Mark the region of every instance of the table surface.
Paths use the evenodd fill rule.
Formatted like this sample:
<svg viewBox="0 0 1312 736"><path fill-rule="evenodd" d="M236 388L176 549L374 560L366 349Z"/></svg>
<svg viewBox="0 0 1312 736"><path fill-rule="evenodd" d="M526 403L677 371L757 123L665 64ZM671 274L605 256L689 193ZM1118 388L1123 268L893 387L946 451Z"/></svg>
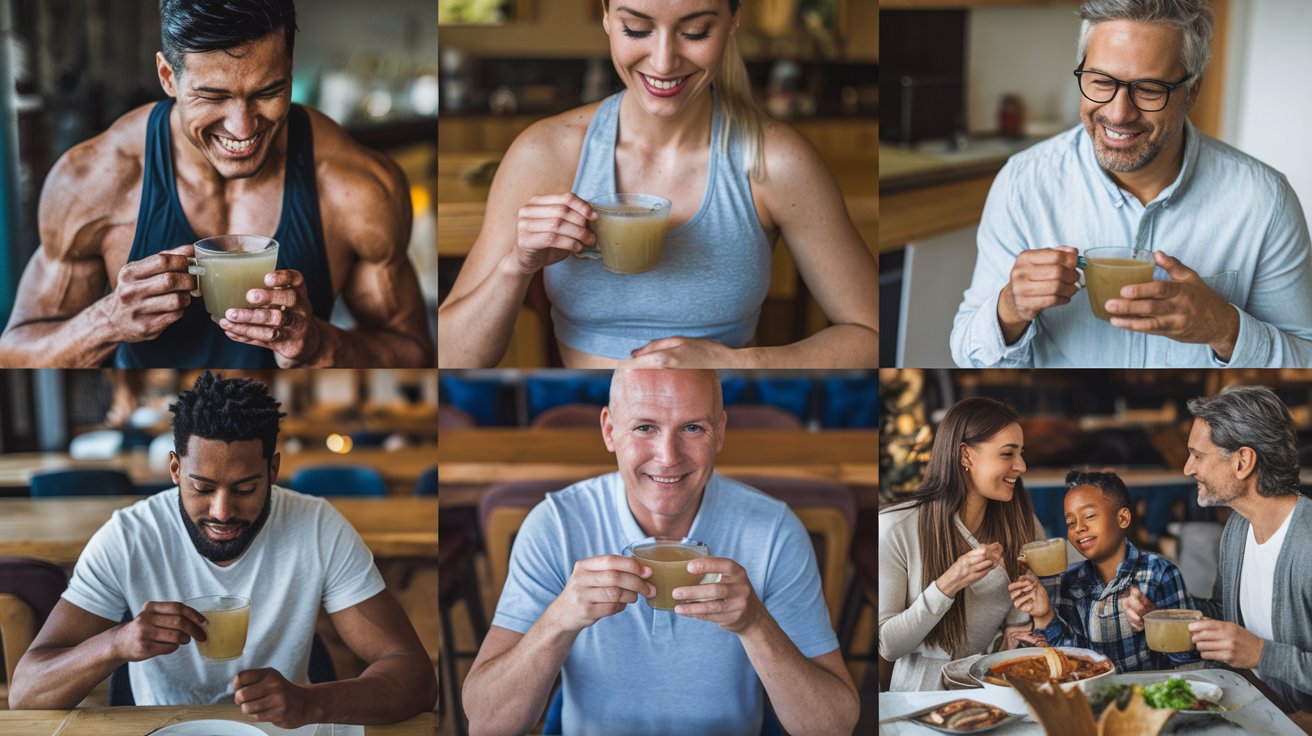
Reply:
<svg viewBox="0 0 1312 736"><path fill-rule="evenodd" d="M439 474L444 484L485 484L533 478L577 479L613 471L616 467L614 456L605 448L599 429L475 429L444 430L439 441ZM724 446L716 459L716 470L727 475L759 474L829 479L847 485L874 487L878 484L878 432L871 430L832 430L816 432L779 430L733 430L726 433Z"/></svg>
<svg viewBox="0 0 1312 736"><path fill-rule="evenodd" d="M308 449L295 453L281 452L279 482L287 484L298 468L314 465L364 465L380 471L394 492L410 492L421 473L437 464L436 446L430 444L407 447L393 451L376 448L356 448L345 454L334 453L326 449ZM137 485L171 483L166 469L151 468L144 450L123 453L105 460L75 460L66 452L14 453L0 455L0 487L26 487L32 474L39 472L84 468L113 468L126 472Z"/></svg>
<svg viewBox="0 0 1312 736"><path fill-rule="evenodd" d="M141 736L154 729L179 722L201 719L215 719L236 720L249 723L236 705L124 707L36 711L0 711L0 732L25 736ZM434 736L437 732L437 714L424 713L403 722L385 726L364 726L365 736Z"/></svg>
<svg viewBox="0 0 1312 736"><path fill-rule="evenodd" d="M91 536L108 520L114 511L140 500L139 496L115 497L20 498L0 499L0 554L34 557L59 563L74 562ZM350 522L376 557L384 558L436 556L438 547L438 500L434 497L390 497L386 498L332 498L328 499Z"/></svg>

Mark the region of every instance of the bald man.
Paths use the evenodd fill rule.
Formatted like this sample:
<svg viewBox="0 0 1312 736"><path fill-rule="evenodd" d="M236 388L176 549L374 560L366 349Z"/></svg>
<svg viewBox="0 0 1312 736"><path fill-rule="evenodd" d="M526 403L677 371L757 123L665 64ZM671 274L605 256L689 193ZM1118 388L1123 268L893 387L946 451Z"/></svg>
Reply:
<svg viewBox="0 0 1312 736"><path fill-rule="evenodd" d="M823 598L813 548L801 523L783 502L714 473L714 458L723 445L726 418L717 375L712 371L619 369L613 377L609 402L599 415L605 447L616 455L618 470L551 494L529 514L515 540L509 572L491 627L463 688L471 734L526 733L539 721L558 673L562 677L564 733L576 734L760 733L766 695L784 728L791 734L851 734L859 714L858 694L844 666ZM708 545L712 554L689 562L689 572L703 575L703 584L674 589L674 598L683 601L672 610L655 609L641 599L655 597L651 568L619 553L630 543L652 536L696 539Z"/></svg>

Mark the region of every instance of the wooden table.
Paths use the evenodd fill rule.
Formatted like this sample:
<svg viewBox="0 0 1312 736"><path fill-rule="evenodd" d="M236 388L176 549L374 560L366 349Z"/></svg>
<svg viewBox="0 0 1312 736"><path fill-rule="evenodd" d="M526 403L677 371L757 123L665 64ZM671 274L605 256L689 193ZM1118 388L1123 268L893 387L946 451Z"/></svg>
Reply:
<svg viewBox="0 0 1312 736"><path fill-rule="evenodd" d="M31 499L25 498L0 499L0 554L34 557L58 563L74 563L89 539L110 517L114 511L138 501L141 497L69 497L65 498ZM438 503L436 498L426 497L390 498L335 498L329 500L350 522L376 557L383 558L418 557L435 557L438 549Z"/></svg>
<svg viewBox="0 0 1312 736"><path fill-rule="evenodd" d="M517 480L547 478L576 480L616 470L614 456L606 450L599 429L462 429L444 431L439 442L439 474L443 484L474 486ZM764 475L821 478L852 486L875 487L878 483L878 432L871 430L836 430L819 432L752 430L730 430L726 435L724 447L716 460L716 470L725 475ZM476 503L482 488L442 494L445 507Z"/></svg>
<svg viewBox="0 0 1312 736"><path fill-rule="evenodd" d="M363 465L379 470L388 484L389 492L399 495L411 494L420 474L437 464L436 445L413 446L393 451L376 448L356 448L345 454L337 454L325 449L306 449L296 453L282 452L278 481L286 486L299 468L315 465ZM65 452L0 454L0 487L27 487L32 475L39 472L84 468L111 468L125 471L136 485L172 484L168 472L150 468L145 450L124 453L106 460L74 460Z"/></svg>
<svg viewBox="0 0 1312 736"><path fill-rule="evenodd" d="M141 736L154 729L179 722L202 719L222 719L252 723L236 705L208 705L203 706L124 707L36 711L0 711L0 733L27 736ZM365 726L364 733L368 736L436 736L438 722L437 713L424 713L401 723L384 726ZM316 736L326 736L331 729L320 729Z"/></svg>

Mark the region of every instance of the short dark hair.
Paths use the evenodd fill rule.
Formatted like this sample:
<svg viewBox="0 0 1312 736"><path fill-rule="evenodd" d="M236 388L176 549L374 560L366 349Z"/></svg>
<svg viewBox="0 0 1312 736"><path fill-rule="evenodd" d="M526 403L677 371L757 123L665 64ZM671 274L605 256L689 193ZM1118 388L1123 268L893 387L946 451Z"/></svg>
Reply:
<svg viewBox="0 0 1312 736"><path fill-rule="evenodd" d="M296 26L294 0L160 0L160 12L162 51L170 66L179 71L183 68L183 54L205 52L228 49L262 38L278 30L282 31L288 55L293 54Z"/></svg>
<svg viewBox="0 0 1312 736"><path fill-rule="evenodd" d="M190 436L227 442L253 440L261 440L263 458L272 458L275 450L280 420L285 414L279 411L280 404L270 396L265 384L249 379L224 379L207 371L196 380L192 390L180 392L176 403L171 404L169 408L174 414L173 427L175 451L179 456L186 456Z"/></svg>
<svg viewBox="0 0 1312 736"><path fill-rule="evenodd" d="M1066 477L1066 486L1068 490L1081 486L1090 486L1098 488L1106 498L1112 502L1115 511L1124 508L1130 509L1132 516L1134 508L1128 490L1122 479L1115 472L1103 471L1085 471L1071 470Z"/></svg>

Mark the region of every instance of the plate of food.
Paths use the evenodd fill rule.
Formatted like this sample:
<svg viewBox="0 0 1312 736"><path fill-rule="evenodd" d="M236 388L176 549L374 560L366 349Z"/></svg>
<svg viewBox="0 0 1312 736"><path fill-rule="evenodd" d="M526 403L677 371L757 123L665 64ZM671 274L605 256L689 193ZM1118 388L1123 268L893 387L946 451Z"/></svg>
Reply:
<svg viewBox="0 0 1312 736"><path fill-rule="evenodd" d="M1023 718L994 705L970 699L959 699L902 715L891 720L906 720L944 733L955 734L975 734L990 731Z"/></svg>
<svg viewBox="0 0 1312 736"><path fill-rule="evenodd" d="M1115 665L1109 658L1091 649L1072 647L1027 647L987 655L974 662L969 669L969 675L986 687L998 686L1010 689L1007 678L1021 679L1034 684L1053 683L1065 690L1080 687L1083 683L1115 673Z"/></svg>
<svg viewBox="0 0 1312 736"><path fill-rule="evenodd" d="M1200 679L1186 676L1170 676L1158 681L1140 685L1110 680L1105 684L1087 691L1091 707L1097 713L1112 702L1129 697L1134 687L1139 686L1143 691L1145 703L1151 708L1168 708L1176 710L1177 714L1192 715L1205 715L1225 712L1230 709L1223 705L1224 689L1217 684Z"/></svg>

